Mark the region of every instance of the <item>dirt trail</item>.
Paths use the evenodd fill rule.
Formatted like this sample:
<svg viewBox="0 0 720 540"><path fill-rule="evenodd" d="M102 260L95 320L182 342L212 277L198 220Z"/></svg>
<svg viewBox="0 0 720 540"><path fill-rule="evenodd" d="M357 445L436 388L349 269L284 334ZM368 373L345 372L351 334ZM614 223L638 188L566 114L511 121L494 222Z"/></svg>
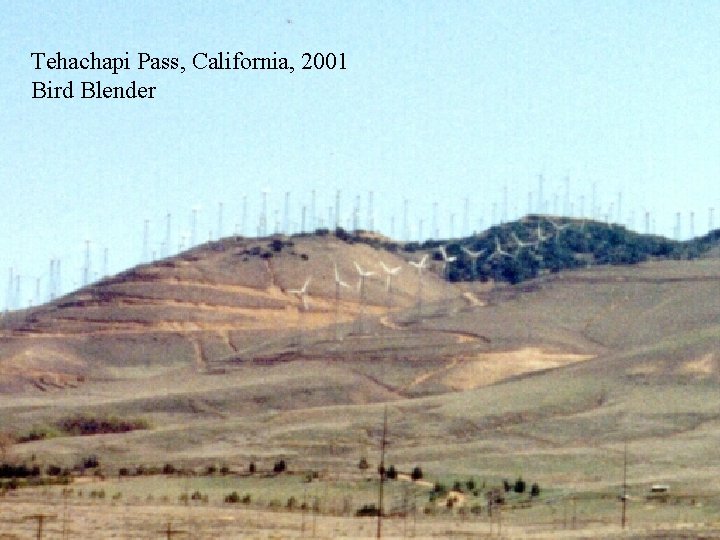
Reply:
<svg viewBox="0 0 720 540"><path fill-rule="evenodd" d="M423 383L429 379L444 372L448 371L454 368L458 363L458 358L453 358L449 363L438 369L429 371L418 376L412 382L402 389L403 391L408 390Z"/></svg>

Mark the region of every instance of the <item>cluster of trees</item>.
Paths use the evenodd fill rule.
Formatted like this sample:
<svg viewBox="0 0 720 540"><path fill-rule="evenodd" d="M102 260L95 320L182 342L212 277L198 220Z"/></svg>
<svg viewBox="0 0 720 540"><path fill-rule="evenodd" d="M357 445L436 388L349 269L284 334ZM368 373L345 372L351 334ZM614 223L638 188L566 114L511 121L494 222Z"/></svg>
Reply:
<svg viewBox="0 0 720 540"><path fill-rule="evenodd" d="M69 435L88 435L118 433L122 433L137 430L148 429L148 422L142 419L125 420L112 417L106 418L99 418L82 415L61 419L57 425L60 430Z"/></svg>
<svg viewBox="0 0 720 540"><path fill-rule="evenodd" d="M446 248L449 255L458 258L449 268L448 279L452 281L491 279L516 283L533 278L545 272L553 272L592 265L620 265L635 264L651 259L695 259L720 242L720 230L702 237L683 242L675 241L660 236L639 234L619 225L572 219L562 219L555 223L542 216L530 216L526 219L492 227L481 235L462 239L449 243ZM405 246L412 249L433 250L433 259L440 261L441 256L437 249L442 242L428 241L421 245ZM483 253L475 262L462 248ZM494 254L498 242L509 255Z"/></svg>
<svg viewBox="0 0 720 540"><path fill-rule="evenodd" d="M516 283L536 277L544 272L554 272L591 265L620 265L635 264L651 259L695 259L714 246L720 245L720 228L704 236L686 241L674 241L661 236L639 234L620 225L588 220L565 218L551 219L545 216L531 215L521 220L495 226L478 235L449 242L436 240L400 243L360 231L350 232L338 227L332 231L334 236L348 243L364 243L376 248L396 252L402 250L406 252L431 251L434 259L440 262L441 256L437 249L441 245L446 245L448 255L458 257L449 267L447 278L452 281L492 280ZM512 256L492 255L496 248L497 242ZM474 261L462 248L484 253ZM331 230L319 228L314 234L321 236L329 235Z"/></svg>

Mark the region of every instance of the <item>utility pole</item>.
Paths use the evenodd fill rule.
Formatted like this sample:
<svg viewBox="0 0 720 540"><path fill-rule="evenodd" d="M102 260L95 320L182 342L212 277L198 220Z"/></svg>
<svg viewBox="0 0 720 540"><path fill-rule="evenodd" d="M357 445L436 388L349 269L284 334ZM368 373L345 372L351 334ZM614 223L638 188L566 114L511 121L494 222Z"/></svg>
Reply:
<svg viewBox="0 0 720 540"><path fill-rule="evenodd" d="M627 494L627 439L624 444L624 451L623 474L623 486L622 503L621 526L622 529L625 529L626 523L626 516Z"/></svg>
<svg viewBox="0 0 720 540"><path fill-rule="evenodd" d="M43 525L46 519L55 519L56 516L47 514L37 513L39 514L26 515L24 519L27 520L33 519L37 521L37 532L36 539L41 540L43 536Z"/></svg>
<svg viewBox="0 0 720 540"><path fill-rule="evenodd" d="M378 505L377 511L378 513L376 538L379 539L382 537L382 527L383 505L383 494L385 471L384 463L386 443L387 427L387 406L385 406L384 410L382 435L380 463L378 471L379 473L379 482Z"/></svg>
<svg viewBox="0 0 720 540"><path fill-rule="evenodd" d="M182 534L186 534L186 531L175 529L173 529L170 521L169 520L165 529L159 530L157 532L165 535L167 540L171 540L176 535Z"/></svg>

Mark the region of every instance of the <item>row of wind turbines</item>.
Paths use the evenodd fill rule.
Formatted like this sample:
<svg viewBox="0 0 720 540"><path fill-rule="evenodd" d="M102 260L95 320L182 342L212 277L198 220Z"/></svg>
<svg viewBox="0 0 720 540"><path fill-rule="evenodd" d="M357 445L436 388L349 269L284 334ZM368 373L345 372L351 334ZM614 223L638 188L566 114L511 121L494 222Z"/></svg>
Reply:
<svg viewBox="0 0 720 540"><path fill-rule="evenodd" d="M359 279L354 287L342 279L336 261L333 265L335 317L334 319L335 340L340 340L340 311L343 289L353 289L357 292L359 305L357 321L357 334L364 335L364 322L367 303L367 280L377 276L385 276L386 309L389 314L393 307L393 281L402 271L402 266L391 267L379 259L377 271L362 267L357 261L352 261ZM510 234L513 244L503 245L498 236L494 236L495 250L482 249L475 252L464 245L459 248L471 262L473 276L477 275L478 261L483 260L487 262L504 258L516 259L523 250L531 250L539 248L541 244L553 240L558 241L561 233L571 225L571 223L558 223L549 219L537 222L534 238L523 241L513 230ZM429 254L425 253L419 260L411 260L407 262L417 272L418 280L416 295L416 304L418 316L422 314L423 291L425 271L429 268ZM286 289L287 293L296 297L305 313L309 312L311 307L309 287L314 276L308 276L300 288ZM448 280L452 264L458 261L458 256L448 254L448 245L440 245L436 249L440 256L441 265L439 273ZM554 234L544 233L543 222L550 224Z"/></svg>
<svg viewBox="0 0 720 540"><path fill-rule="evenodd" d="M393 296L394 292L393 281L402 271L402 266L390 266L380 259L378 263L380 271L376 271L364 268L356 261L352 261L359 279L354 287L342 279L336 262L333 263L335 317L335 340L341 339L340 332L340 308L342 301L342 289L354 290L357 292L359 308L357 322L357 333L362 335L364 331L365 310L367 303L367 288L366 281L372 277L384 275L385 279L386 308L389 312L393 307ZM287 289L287 293L296 297L301 305L303 312L309 312L311 303L309 289L313 276L308 276L301 288ZM419 277L417 295L418 309L421 309L424 271L429 267L428 262L429 257L427 253L418 261L409 261L409 264L415 268Z"/></svg>

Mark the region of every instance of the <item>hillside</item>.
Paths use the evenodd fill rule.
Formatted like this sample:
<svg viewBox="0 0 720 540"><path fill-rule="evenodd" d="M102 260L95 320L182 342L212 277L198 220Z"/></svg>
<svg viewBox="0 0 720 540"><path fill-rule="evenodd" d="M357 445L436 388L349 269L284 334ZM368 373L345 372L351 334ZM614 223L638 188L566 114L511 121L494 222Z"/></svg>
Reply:
<svg viewBox="0 0 720 540"><path fill-rule="evenodd" d="M720 472L720 458L707 449L720 434L720 396L717 392L720 330L720 259L664 260L658 256L631 266L603 265L547 273L514 286L491 281L445 282L441 260L433 260L419 291L418 272L406 262L434 252L431 246L402 249L386 239L314 236L255 240L227 239L109 278L45 306L4 318L0 354L3 392L0 396L0 419L5 430L18 434L45 429L77 414L146 419L151 429L90 437L57 436L16 445L19 455L50 456L70 462L91 451L113 465L167 462L199 464L215 460L241 465L251 459L267 463L281 455L300 467L326 467L352 472L362 451L376 446L383 405L389 404L391 461L407 468L418 462L433 474L528 475L546 484L593 487L616 485L622 443L629 440L633 482L670 481L697 487L705 474ZM388 293L383 274L368 277L362 305L354 262L380 273L379 261L402 268ZM334 260L341 278L354 286L341 289L339 303L335 304ZM308 309L291 289L300 288L309 276Z"/></svg>

